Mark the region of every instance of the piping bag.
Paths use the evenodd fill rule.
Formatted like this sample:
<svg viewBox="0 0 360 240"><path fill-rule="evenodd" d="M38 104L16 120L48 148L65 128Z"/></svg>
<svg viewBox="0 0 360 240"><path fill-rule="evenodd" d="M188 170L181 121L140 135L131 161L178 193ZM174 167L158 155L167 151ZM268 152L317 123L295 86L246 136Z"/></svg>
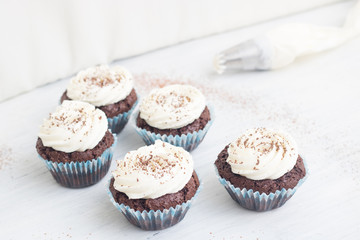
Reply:
<svg viewBox="0 0 360 240"><path fill-rule="evenodd" d="M238 70L271 70L281 68L286 66L293 62L296 58L303 56L320 52L337 47L360 34L360 0L350 11L346 19L345 24L341 27L330 27L296 23L283 25L271 30L264 34L236 45L217 54L214 59L214 66L217 72L220 74L229 69Z"/></svg>

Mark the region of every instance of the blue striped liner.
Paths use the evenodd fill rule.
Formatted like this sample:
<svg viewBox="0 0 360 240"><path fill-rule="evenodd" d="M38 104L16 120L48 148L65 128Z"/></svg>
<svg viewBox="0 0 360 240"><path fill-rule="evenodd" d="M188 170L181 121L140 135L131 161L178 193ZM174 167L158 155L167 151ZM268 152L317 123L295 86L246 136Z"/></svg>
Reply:
<svg viewBox="0 0 360 240"><path fill-rule="evenodd" d="M116 135L113 134L114 138L114 142L112 146L104 151L102 155L96 159L80 162L59 163L44 159L39 155L39 158L43 160L49 170L56 181L61 185L65 187L74 188L80 188L90 186L98 182L105 176L108 171L110 167L113 154L114 146L116 145L117 139Z"/></svg>
<svg viewBox="0 0 360 240"><path fill-rule="evenodd" d="M297 189L301 186L306 179L308 175L308 170L304 160L303 162L306 170L306 174L303 178L299 180L298 184L293 188L277 190L275 193L265 194L267 193L259 193L259 191L253 191L252 189L248 190L245 188L241 189L233 186L230 182L223 178L219 175L217 167L215 165L215 170L217 177L222 185L223 185L233 200L243 207L247 209L256 211L260 212L267 211L280 207L286 203L295 193Z"/></svg>
<svg viewBox="0 0 360 240"><path fill-rule="evenodd" d="M136 111L134 115L135 122L134 125L136 132L140 135L144 142L148 145L154 144L156 140L161 140L169 143L176 146L183 147L185 150L190 151L194 150L202 141L206 135L213 122L215 118L214 110L212 106L208 104L208 107L210 112L211 120L205 125L204 129L200 130L196 132L185 134L180 135L182 136L177 135L173 136L174 135L162 135L153 133L145 129L139 128L136 124L136 119L140 111Z"/></svg>
<svg viewBox="0 0 360 240"><path fill-rule="evenodd" d="M137 106L139 100L137 100L133 105L131 109L127 112L122 113L112 118L108 118L108 127L111 131L112 133L116 133L116 134L120 133L127 123L129 119L130 116L136 107L136 104Z"/></svg>
<svg viewBox="0 0 360 240"><path fill-rule="evenodd" d="M200 185L197 190L195 194L191 199L186 202L176 206L175 208L166 209L162 211L158 210L156 211L152 210L148 211L145 210L141 212L133 209L126 205L117 203L109 189L111 180L108 181L107 188L107 192L113 205L124 215L129 222L138 227L144 230L160 230L168 228L180 222L185 216L191 205L199 193L202 189L202 183L199 178Z"/></svg>

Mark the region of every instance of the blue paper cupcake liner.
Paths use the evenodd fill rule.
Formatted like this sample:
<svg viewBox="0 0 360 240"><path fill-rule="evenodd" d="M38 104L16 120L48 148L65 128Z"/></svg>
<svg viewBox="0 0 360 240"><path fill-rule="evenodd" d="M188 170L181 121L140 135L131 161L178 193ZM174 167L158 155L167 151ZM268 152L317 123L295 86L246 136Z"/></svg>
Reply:
<svg viewBox="0 0 360 240"><path fill-rule="evenodd" d="M158 210L156 211L152 210L148 211L145 210L141 212L137 210L132 209L128 206L116 202L112 194L109 189L111 180L108 181L107 190L109 196L111 201L116 208L126 217L129 222L138 227L144 230L160 230L168 228L180 222L185 216L191 205L199 193L202 189L202 183L200 179L199 180L200 184L195 194L191 199L186 202L176 206L175 208L166 209L162 211Z"/></svg>
<svg viewBox="0 0 360 240"><path fill-rule="evenodd" d="M215 167L216 174L220 182L225 188L233 200L235 201L243 207L247 209L256 211L260 212L267 211L280 207L286 203L295 193L297 189L301 186L306 179L308 175L308 170L304 160L304 165L306 170L306 174L303 178L299 180L298 184L293 188L277 190L275 193L265 194L267 193L259 193L259 191L253 191L252 189L248 190L245 188L241 189L233 186L230 182L223 178L219 176L218 170L216 166Z"/></svg>
<svg viewBox="0 0 360 240"><path fill-rule="evenodd" d="M39 158L43 160L49 170L56 181L61 185L65 187L74 188L80 188L89 186L94 184L98 182L105 176L108 171L110 167L113 154L113 150L115 145L116 145L117 139L116 135L113 134L114 138L114 142L112 146L104 151L102 155L96 159L80 162L59 163L44 159L39 155Z"/></svg>
<svg viewBox="0 0 360 240"><path fill-rule="evenodd" d="M161 140L176 146L183 147L185 150L190 151L194 150L202 141L206 135L215 118L214 110L211 105L207 105L209 109L210 113L211 120L206 124L204 128L198 131L192 132L194 133L182 134L181 136L177 135L173 136L174 135L162 135L153 133L145 129L139 128L136 124L136 119L140 111L136 111L134 115L135 122L134 125L136 132L140 135L144 142L148 145L154 144L156 140Z"/></svg>
<svg viewBox="0 0 360 240"><path fill-rule="evenodd" d="M123 128L124 128L128 121L130 116L136 107L138 100L133 104L133 105L131 109L127 112L122 113L112 118L108 118L108 127L112 132L117 134L120 133Z"/></svg>

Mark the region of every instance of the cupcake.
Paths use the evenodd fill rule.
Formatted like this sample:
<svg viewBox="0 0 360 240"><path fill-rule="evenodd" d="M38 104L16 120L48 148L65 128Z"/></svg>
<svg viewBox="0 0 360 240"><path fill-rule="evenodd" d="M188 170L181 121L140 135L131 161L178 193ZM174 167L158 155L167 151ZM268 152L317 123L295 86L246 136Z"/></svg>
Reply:
<svg viewBox="0 0 360 240"><path fill-rule="evenodd" d="M124 127L128 121L130 115L133 111L137 103L137 95L133 85L133 77L127 70L121 67L117 66L110 68L108 66L102 65L79 72L69 83L67 89L61 97L61 102L65 100L76 100L86 102L91 104L103 111L108 119L109 128L114 133L119 133Z"/></svg>
<svg viewBox="0 0 360 240"><path fill-rule="evenodd" d="M215 165L220 183L224 186L233 199L243 207L251 210L260 211L265 211L280 207L289 199L293 196L298 187L302 184L306 177L307 172L302 158L298 153L298 149L296 143L291 136L282 132L264 128L257 128L248 130L236 140L224 148L218 156Z"/></svg>
<svg viewBox="0 0 360 240"><path fill-rule="evenodd" d="M158 139L183 148L190 151L196 148L204 138L212 123L213 119L213 115L206 103L205 97L199 90L192 86L188 85L170 85L159 89L155 89L141 102L139 112L136 119L136 130L143 139L147 145L152 144Z"/></svg>
<svg viewBox="0 0 360 240"><path fill-rule="evenodd" d="M106 175L110 166L113 153L113 147L116 141L116 136L112 134L108 129L108 125L105 113L88 103L77 101L68 101L66 100L57 108L55 112L50 114L48 118L44 120L39 132L36 147L38 153L40 157L44 162L57 182L63 186L73 188L77 188L89 186L96 183Z"/></svg>
<svg viewBox="0 0 360 240"><path fill-rule="evenodd" d="M191 155L183 149L159 140L156 140L154 145L146 146L142 147L135 151L128 152L123 159L117 162L117 169L112 173L113 177L109 183L108 193L112 202L118 210L122 212L129 222L145 230L158 230L170 227L181 221L187 212L193 200L200 190L200 183L196 173L193 169L193 161Z"/></svg>

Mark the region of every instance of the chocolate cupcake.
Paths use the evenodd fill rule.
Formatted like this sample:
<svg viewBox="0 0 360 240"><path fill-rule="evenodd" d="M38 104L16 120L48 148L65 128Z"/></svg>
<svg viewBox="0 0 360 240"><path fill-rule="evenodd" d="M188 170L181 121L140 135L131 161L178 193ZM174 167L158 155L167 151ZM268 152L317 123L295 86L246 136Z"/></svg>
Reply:
<svg viewBox="0 0 360 240"><path fill-rule="evenodd" d="M158 139L183 148L190 151L196 148L204 138L212 123L214 116L212 110L206 103L204 95L197 89L189 85L170 85L159 89L155 89L141 102L140 106L139 113L135 114L136 118L136 130L143 139L147 145L152 144Z"/></svg>
<svg viewBox="0 0 360 240"><path fill-rule="evenodd" d="M81 71L73 78L71 80L66 90L61 97L61 102L65 100L77 100L86 102L91 104L103 111L107 115L109 128L114 133L119 133L124 127L128 121L130 115L134 109L137 103L137 95L133 85L133 78L130 72L128 72L125 68L117 66L110 68L107 66L103 65Z"/></svg>
<svg viewBox="0 0 360 240"><path fill-rule="evenodd" d="M158 230L170 227L181 221L187 212L193 200L200 190L200 183L196 173L193 169L193 161L190 153L179 147L157 140L154 145L142 147L135 151L128 152L123 160L117 161L117 168L113 173L113 177L109 183L108 193L112 202L116 207L133 224L145 230Z"/></svg>
<svg viewBox="0 0 360 240"><path fill-rule="evenodd" d="M113 154L113 147L116 142L116 136L112 134L108 129L108 124L104 112L87 103L78 101L64 101L56 110L55 112L50 114L48 118L44 120L39 132L36 147L39 156L44 162L57 182L65 187L78 188L89 186L98 182L106 175L110 166Z"/></svg>
<svg viewBox="0 0 360 240"><path fill-rule="evenodd" d="M250 129L236 140L224 148L215 162L216 170L220 182L226 189L233 199L239 203L242 207L252 210L259 211L265 211L280 207L289 199L293 196L298 187L302 184L306 177L307 173L303 160L298 153L297 146L294 140L288 134L264 128Z"/></svg>

